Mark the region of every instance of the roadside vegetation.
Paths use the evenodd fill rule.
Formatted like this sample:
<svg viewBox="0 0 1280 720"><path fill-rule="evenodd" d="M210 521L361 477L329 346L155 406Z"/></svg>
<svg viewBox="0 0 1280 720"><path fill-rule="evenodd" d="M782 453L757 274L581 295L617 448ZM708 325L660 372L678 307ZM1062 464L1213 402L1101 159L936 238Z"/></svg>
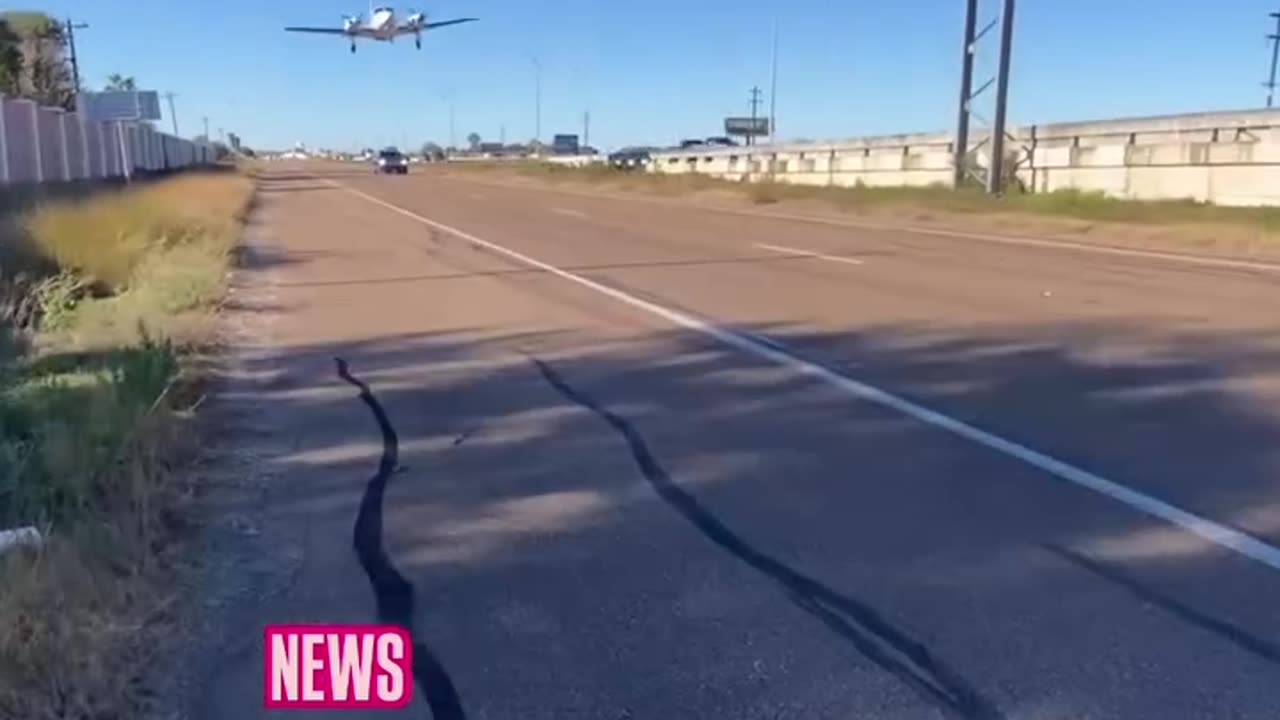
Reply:
<svg viewBox="0 0 1280 720"><path fill-rule="evenodd" d="M1140 201L1111 198L1099 192L1068 190L1046 193L1011 192L1003 197L991 197L975 186L957 190L943 186L915 187L825 187L773 182L736 182L695 174L664 174L622 171L601 164L577 168L543 163L458 163L449 166L465 171L509 173L537 181L676 197L708 196L760 206L797 202L818 210L902 218L915 222L936 221L1013 229L1030 225L1034 231L1086 239L1106 235L1106 240L1135 241L1139 244L1168 243L1187 249L1237 253L1280 252L1280 208L1235 208L1184 200Z"/></svg>
<svg viewBox="0 0 1280 720"><path fill-rule="evenodd" d="M35 527L44 539L40 545L0 553L0 718L135 718L140 702L139 671L162 642L164 621L175 609L176 597L171 582L184 503L192 491L183 468L197 447L190 418L200 392L199 377L190 371L192 353L206 344L212 316L222 296L227 269L252 193L251 180L234 172L206 172L70 199L31 203L0 218L0 528Z"/></svg>

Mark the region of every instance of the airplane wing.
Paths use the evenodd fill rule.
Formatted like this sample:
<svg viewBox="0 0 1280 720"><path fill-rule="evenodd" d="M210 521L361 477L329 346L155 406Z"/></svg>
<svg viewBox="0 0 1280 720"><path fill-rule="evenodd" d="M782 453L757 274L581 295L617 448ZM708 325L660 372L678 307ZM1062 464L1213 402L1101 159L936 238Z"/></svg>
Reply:
<svg viewBox="0 0 1280 720"><path fill-rule="evenodd" d="M349 31L339 28L327 28L305 27L285 27L285 31L291 32L312 33L340 35L347 35Z"/></svg>
<svg viewBox="0 0 1280 720"><path fill-rule="evenodd" d="M464 23L478 21L478 18L461 18L445 21L425 23L422 27L426 30Z"/></svg>

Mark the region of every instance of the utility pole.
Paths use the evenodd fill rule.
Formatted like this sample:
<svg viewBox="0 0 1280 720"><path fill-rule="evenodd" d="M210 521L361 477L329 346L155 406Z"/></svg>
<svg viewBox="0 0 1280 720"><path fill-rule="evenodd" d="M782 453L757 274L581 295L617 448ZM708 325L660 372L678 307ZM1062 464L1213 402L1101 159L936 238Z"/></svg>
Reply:
<svg viewBox="0 0 1280 720"><path fill-rule="evenodd" d="M590 113L589 110L583 112L583 134L582 147L590 147Z"/></svg>
<svg viewBox="0 0 1280 720"><path fill-rule="evenodd" d="M77 50L75 40L75 30L80 29L86 29L90 26L86 23L78 23L67 17L64 26L68 44L73 83L73 90L78 94L81 89Z"/></svg>
<svg viewBox="0 0 1280 720"><path fill-rule="evenodd" d="M1005 0L1001 23L1002 29L997 80L995 117L991 135L992 156L987 185L988 194L999 194L1003 192L1004 151L1005 147L1008 91L1016 0Z"/></svg>
<svg viewBox="0 0 1280 720"><path fill-rule="evenodd" d="M761 98L762 90L757 86L753 86L750 91L751 97L750 101L751 117L751 133L747 135L747 145L755 145L755 136L754 134L758 120L758 113L761 102Z"/></svg>
<svg viewBox="0 0 1280 720"><path fill-rule="evenodd" d="M204 133L203 131L204 140L206 144L210 143L211 139L209 135L209 119L206 115L201 119L203 119L203 123Z"/></svg>
<svg viewBox="0 0 1280 720"><path fill-rule="evenodd" d="M1003 189L1004 152L1006 140L1007 107L1015 14L1015 0L1003 0L1002 16L991 21L977 31L978 0L967 0L962 65L961 89L954 156L953 181L956 187L961 186L970 172L970 161L978 148L989 142L990 161L985 178L981 178L990 194L999 194ZM978 42L998 24L1002 27L997 76L989 79L975 90L973 76ZM994 85L996 89L994 120L989 122L974 106L974 100ZM975 146L970 146L971 126L975 118L990 129L990 135ZM974 171L981 171L981 167L975 163Z"/></svg>
<svg viewBox="0 0 1280 720"><path fill-rule="evenodd" d="M1273 107L1277 76L1277 64L1280 59L1280 12L1274 12L1269 15L1276 20L1276 33L1268 36L1272 44L1272 55L1270 69L1269 80L1265 85L1268 89L1267 105L1268 109Z"/></svg>
<svg viewBox="0 0 1280 720"><path fill-rule="evenodd" d="M506 126L504 122L500 127L500 141L501 145L505 148L506 144Z"/></svg>
<svg viewBox="0 0 1280 720"><path fill-rule="evenodd" d="M779 29L778 22L775 16L773 31L773 40L771 62L771 77L769 123L769 140L771 145L776 144L776 113L777 91L777 72L779 37Z"/></svg>
<svg viewBox="0 0 1280 720"><path fill-rule="evenodd" d="M970 108L974 63L974 58L976 51L976 30L978 6L978 0L967 0L965 22L960 97L957 129L954 150L954 167L953 186L960 189L966 179L970 118Z"/></svg>
<svg viewBox="0 0 1280 720"><path fill-rule="evenodd" d="M167 100L169 108L169 113L171 118L173 129L173 133L175 137L180 137L178 122L176 113L174 99L176 95L172 92L166 92L165 96Z"/></svg>

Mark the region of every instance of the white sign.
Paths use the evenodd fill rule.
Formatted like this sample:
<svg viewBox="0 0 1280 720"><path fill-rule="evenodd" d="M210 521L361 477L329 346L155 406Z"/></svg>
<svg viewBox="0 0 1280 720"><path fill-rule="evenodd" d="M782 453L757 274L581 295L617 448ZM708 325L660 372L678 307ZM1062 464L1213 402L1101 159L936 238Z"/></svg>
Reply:
<svg viewBox="0 0 1280 720"><path fill-rule="evenodd" d="M107 92L80 92L77 97L77 104L81 116L91 121L100 122L127 121L157 121L161 119L160 106L158 94L153 91L109 91Z"/></svg>

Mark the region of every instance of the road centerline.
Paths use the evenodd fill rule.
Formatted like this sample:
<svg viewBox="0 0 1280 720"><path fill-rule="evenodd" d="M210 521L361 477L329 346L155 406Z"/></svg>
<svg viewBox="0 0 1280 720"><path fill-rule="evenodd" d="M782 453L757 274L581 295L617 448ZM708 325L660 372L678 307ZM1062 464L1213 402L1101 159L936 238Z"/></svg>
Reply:
<svg viewBox="0 0 1280 720"><path fill-rule="evenodd" d="M328 178L329 183L367 201L502 255L666 320L677 326L706 335L751 356L788 368L799 374L819 380L852 396L894 411L1034 467L1068 483L1091 490L1149 516L1163 520L1207 541L1280 571L1280 549L1259 538L1183 509L1173 504L1026 446L792 354L782 348L655 303L431 219Z"/></svg>
<svg viewBox="0 0 1280 720"><path fill-rule="evenodd" d="M761 243L755 243L756 247L774 252L799 256L833 262L855 265L864 265L865 261L856 258L852 258L821 253L814 251L785 246Z"/></svg>

